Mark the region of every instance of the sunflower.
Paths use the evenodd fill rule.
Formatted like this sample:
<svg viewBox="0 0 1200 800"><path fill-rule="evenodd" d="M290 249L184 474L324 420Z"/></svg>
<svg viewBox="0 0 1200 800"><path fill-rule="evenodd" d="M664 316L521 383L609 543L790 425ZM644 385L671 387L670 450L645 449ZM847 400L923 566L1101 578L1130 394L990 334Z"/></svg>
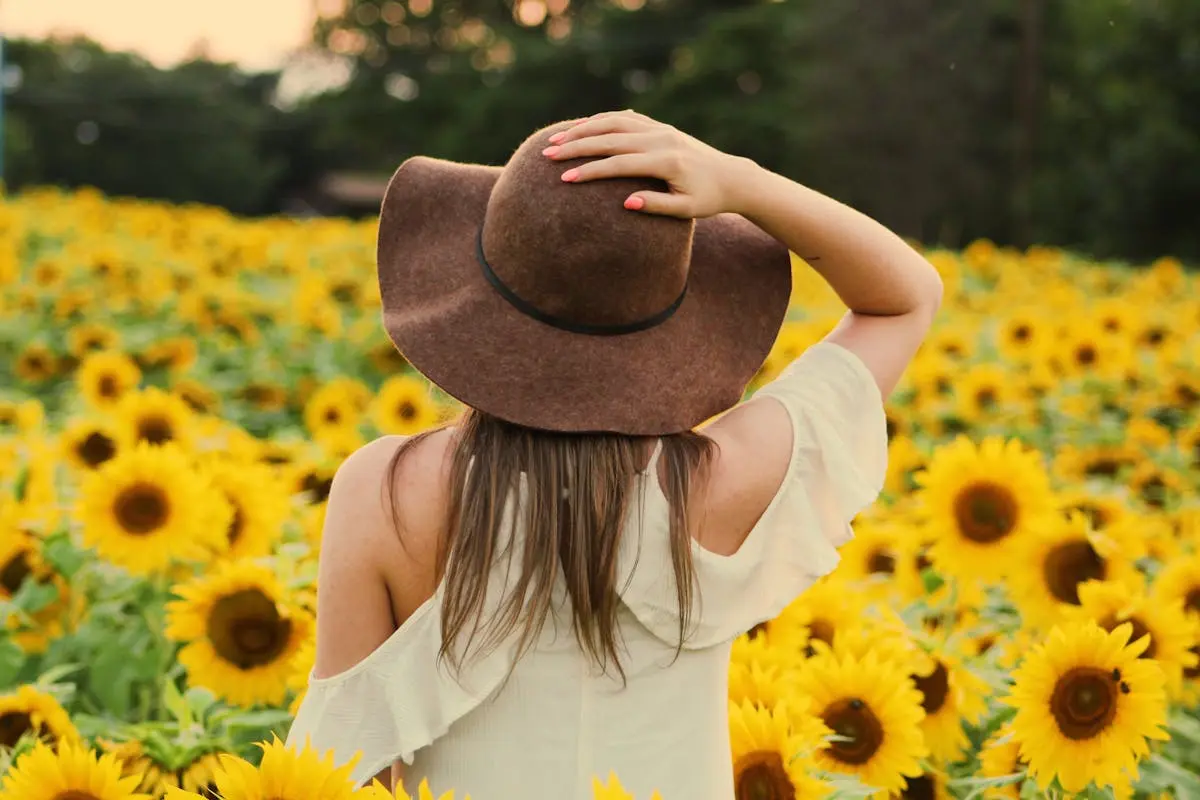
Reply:
<svg viewBox="0 0 1200 800"><path fill-rule="evenodd" d="M100 755L79 745L64 741L54 748L39 742L29 751L19 756L0 784L0 795L7 800L151 800L149 795L136 793L138 781L137 776L121 777L121 765L113 754Z"/></svg>
<svg viewBox="0 0 1200 800"><path fill-rule="evenodd" d="M206 474L215 488L221 492L232 511L221 550L225 556L234 559L264 556L270 553L273 545L280 537L282 528L290 513L289 498L281 482L268 466L250 463L240 463L227 459L221 459L206 468Z"/></svg>
<svg viewBox="0 0 1200 800"><path fill-rule="evenodd" d="M1064 483L1074 483L1095 480L1101 481L1118 479L1128 470L1140 463L1145 457L1144 451L1129 443L1123 442L1114 444L1102 443L1084 446L1065 445L1059 449L1054 459L1053 470Z"/></svg>
<svg viewBox="0 0 1200 800"><path fill-rule="evenodd" d="M964 421L975 424L1002 411L1019 399L1020 394L1014 375L997 363L980 363L967 368L955 382L953 388L957 416Z"/></svg>
<svg viewBox="0 0 1200 800"><path fill-rule="evenodd" d="M272 412L285 410L289 400L286 388L279 384L257 379L248 383L238 391L238 397L259 410Z"/></svg>
<svg viewBox="0 0 1200 800"><path fill-rule="evenodd" d="M100 556L137 574L147 574L165 569L175 560L202 560L215 547L219 547L220 537L228 528L231 511L209 484L194 470L186 457L175 446L152 447L144 443L120 454L84 477L76 513L82 521L84 543L97 550Z"/></svg>
<svg viewBox="0 0 1200 800"><path fill-rule="evenodd" d="M912 476L927 465L928 457L910 436L899 434L890 438L888 448L888 458L884 489L889 495L898 495L909 492L912 487Z"/></svg>
<svg viewBox="0 0 1200 800"><path fill-rule="evenodd" d="M965 667L960 657L946 647L933 653L931 657L932 667L911 676L922 697L922 708L925 714L920 725L931 757L941 763L954 762L965 753L971 744L962 723L973 725L979 722L987 710L986 699L990 692L988 684Z"/></svg>
<svg viewBox="0 0 1200 800"><path fill-rule="evenodd" d="M1050 337L1051 333L1044 321L1045 316L1031 309L1021 309L1012 313L1001 322L997 335L997 346L1002 356L1007 360L1021 363L1029 361Z"/></svg>
<svg viewBox="0 0 1200 800"><path fill-rule="evenodd" d="M372 409L372 417L377 428L384 433L405 435L417 433L436 424L439 420L437 407L430 397L428 384L420 379L402 375L390 378L384 383L374 401Z"/></svg>
<svg viewBox="0 0 1200 800"><path fill-rule="evenodd" d="M408 362L396 348L390 340L385 339L369 347L368 356L377 371L384 374L392 374L397 373L408 366Z"/></svg>
<svg viewBox="0 0 1200 800"><path fill-rule="evenodd" d="M1080 605L1080 587L1090 580L1117 580L1134 584L1142 582L1133 561L1142 549L1131 531L1128 536L1116 537L1093 531L1082 513L1073 512L1066 518L1049 518L1021 543L1018 554L1019 561L1024 567L1012 573L1010 580L1012 594L1026 624L1032 627L1049 628L1069 609Z"/></svg>
<svg viewBox="0 0 1200 800"><path fill-rule="evenodd" d="M1036 644L1013 675L1014 685L1007 702L1018 710L1012 721L1013 734L1037 784L1044 791L1056 776L1066 792L1080 792L1090 781L1101 787L1124 783L1124 772L1135 772L1137 760L1148 753L1147 739L1165 739L1166 703L1163 672L1155 660L1140 658L1150 642L1149 637L1130 643L1133 625L1125 623L1109 633L1090 621L1052 629L1047 639Z"/></svg>
<svg viewBox="0 0 1200 800"><path fill-rule="evenodd" d="M0 696L0 746L12 748L28 733L41 740L56 742L79 740L79 736L66 711L54 697L30 685L23 685L14 691Z"/></svg>
<svg viewBox="0 0 1200 800"><path fill-rule="evenodd" d="M123 353L114 351L102 351L88 354L84 357L76 375L76 384L81 395L93 408L104 409L112 408L126 394L137 387L142 378L141 371L133 360Z"/></svg>
<svg viewBox="0 0 1200 800"><path fill-rule="evenodd" d="M38 383L43 382L53 377L57 374L59 366L58 358L53 351L43 344L34 342L26 345L19 354L15 363L15 372L18 378L29 383Z"/></svg>
<svg viewBox="0 0 1200 800"><path fill-rule="evenodd" d="M212 770L212 783L216 788L216 794L224 800L345 800L357 797L351 775L357 756L342 766L335 766L332 751L319 755L308 743L299 751L287 747L277 738L256 744L264 752L257 766L233 754L219 754L220 764ZM206 796L193 791L167 788L166 800L207 800Z"/></svg>
<svg viewBox="0 0 1200 800"><path fill-rule="evenodd" d="M88 355L98 351L113 350L119 345L120 335L116 330L107 326L90 322L85 322L74 325L67 333L67 344L69 352L78 359L82 360Z"/></svg>
<svg viewBox="0 0 1200 800"><path fill-rule="evenodd" d="M1134 468L1128 482L1130 488L1145 507L1158 511L1175 508L1186 491L1190 482L1175 471L1150 461L1143 461Z"/></svg>
<svg viewBox="0 0 1200 800"><path fill-rule="evenodd" d="M178 599L168 604L166 636L185 645L177 657L193 684L204 686L233 704L248 707L259 703L277 705L284 701L297 654L313 633L313 617L291 600L275 574L263 565L246 562L230 562L175 589Z"/></svg>
<svg viewBox="0 0 1200 800"><path fill-rule="evenodd" d="M869 597L876 599L887 598L894 590L893 577L896 572L900 549L899 540L903 534L899 526L873 522L856 526L854 538L841 549L841 559L837 572L838 579L850 583Z"/></svg>
<svg viewBox="0 0 1200 800"><path fill-rule="evenodd" d="M1075 489L1065 491L1059 494L1059 505L1065 516L1069 517L1072 511L1082 513L1093 531L1101 532L1122 522L1129 516L1129 509L1124 500L1119 496Z"/></svg>
<svg viewBox="0 0 1200 800"><path fill-rule="evenodd" d="M747 800L825 797L831 789L808 773L815 765L814 756L824 745L823 738L831 733L824 723L810 715L799 720L782 709L769 709L747 703L729 705L729 725L736 800Z"/></svg>
<svg viewBox="0 0 1200 800"><path fill-rule="evenodd" d="M306 428L316 438L343 430L356 428L360 422L361 412L355 399L342 383L329 383L317 388L307 400L304 407L304 420Z"/></svg>
<svg viewBox="0 0 1200 800"><path fill-rule="evenodd" d="M1027 763L1020 753L1020 745L1014 735L1010 725L1006 724L986 741L980 753L980 777L995 779L1012 776L1012 782L999 786L988 787L983 796L989 800L1020 800L1022 785L1027 768Z"/></svg>
<svg viewBox="0 0 1200 800"><path fill-rule="evenodd" d="M914 686L900 661L882 660L873 652L860 659L848 654L838 656L823 654L807 661L797 678L797 691L809 698L813 712L838 738L814 755L819 768L829 771L852 774L869 787L895 792L904 788L906 778L922 775L920 760L927 755L920 727L923 716L920 693Z"/></svg>
<svg viewBox="0 0 1200 800"><path fill-rule="evenodd" d="M1094 377L1104 379L1114 379L1125 373L1134 357L1133 351L1127 339L1106 334L1099 326L1081 320L1080 324L1067 325L1055 350L1055 364L1066 377Z"/></svg>
<svg viewBox="0 0 1200 800"><path fill-rule="evenodd" d="M1129 624L1133 630L1131 638L1136 641L1148 636L1149 642L1141 656L1145 659L1152 659L1161 665L1168 689L1176 691L1180 690L1184 669L1197 667L1197 656L1191 649L1197 641L1198 625L1178 604L1159 604L1140 591L1132 588L1129 584L1116 581L1090 581L1079 586L1080 607L1070 613L1076 619L1093 621L1103 629L1110 632L1120 625Z"/></svg>
<svg viewBox="0 0 1200 800"><path fill-rule="evenodd" d="M152 387L147 389L128 393L119 401L115 409L115 428L121 448L144 442L154 446L174 443L186 449L191 445L192 435L193 413L185 402L178 397Z"/></svg>
<svg viewBox="0 0 1200 800"><path fill-rule="evenodd" d="M155 342L137 355L137 360L146 368L164 367L171 372L176 373L186 372L195 362L197 357L197 345L193 338L186 336L177 336Z"/></svg>
<svg viewBox="0 0 1200 800"><path fill-rule="evenodd" d="M935 537L930 556L939 569L961 578L994 581L1005 576L1014 556L1014 546L1054 510L1054 498L1038 452L1025 450L1019 442L990 437L978 445L963 436L935 452L927 469L918 474L919 496L929 520L929 531Z"/></svg>
<svg viewBox="0 0 1200 800"><path fill-rule="evenodd" d="M174 381L171 387L171 393L180 399L194 412L198 414L208 414L217 410L220 405L220 396L212 388L200 381L190 378L183 377Z"/></svg>
<svg viewBox="0 0 1200 800"><path fill-rule="evenodd" d="M832 645L836 633L843 629L861 625L867 601L860 595L848 592L845 586L835 580L836 573L815 583L787 607L779 617L766 623L770 639L798 646L803 642L803 651L796 656L810 656L828 649Z"/></svg>
<svg viewBox="0 0 1200 800"><path fill-rule="evenodd" d="M117 455L117 443L115 434L106 422L98 419L77 419L70 422L60 436L60 449L65 461L69 464L82 470L94 470L109 461Z"/></svg>
<svg viewBox="0 0 1200 800"><path fill-rule="evenodd" d="M949 792L946 775L933 769L928 769L918 776L906 778L904 789L887 795L888 800L952 800L952 796Z"/></svg>
<svg viewBox="0 0 1200 800"><path fill-rule="evenodd" d="M792 673L786 672L776 664L763 663L758 661L730 662L728 681L728 694L730 702L736 705L747 703L760 708L774 709L783 707L792 693Z"/></svg>
<svg viewBox="0 0 1200 800"><path fill-rule="evenodd" d="M1163 606L1181 607L1190 615L1200 621L1200 553L1194 553L1166 564L1156 577L1152 589L1152 594L1156 603Z"/></svg>

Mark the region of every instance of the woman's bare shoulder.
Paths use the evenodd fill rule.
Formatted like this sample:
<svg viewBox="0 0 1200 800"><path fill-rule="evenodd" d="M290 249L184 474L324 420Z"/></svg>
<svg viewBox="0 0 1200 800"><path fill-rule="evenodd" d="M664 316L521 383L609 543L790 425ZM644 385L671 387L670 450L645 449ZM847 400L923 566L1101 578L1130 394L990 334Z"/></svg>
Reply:
<svg viewBox="0 0 1200 800"><path fill-rule="evenodd" d="M435 567L437 550L442 539L447 499L450 437L447 430L439 430L410 445L393 473L392 465L397 452L410 437L384 436L358 449L341 464L335 477L327 512L325 537L334 537L339 541L323 543L323 550L331 544L350 557L352 553L377 565L392 597L397 617L401 619L426 600L436 586Z"/></svg>

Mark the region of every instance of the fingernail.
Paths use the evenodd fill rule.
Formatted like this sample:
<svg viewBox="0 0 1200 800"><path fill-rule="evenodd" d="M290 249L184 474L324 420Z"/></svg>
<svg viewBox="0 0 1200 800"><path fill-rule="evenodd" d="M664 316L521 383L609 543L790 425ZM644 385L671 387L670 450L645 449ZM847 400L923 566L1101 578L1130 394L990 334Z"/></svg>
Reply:
<svg viewBox="0 0 1200 800"><path fill-rule="evenodd" d="M637 196L629 196L624 203L624 208L631 210L641 210L644 206L644 199Z"/></svg>
<svg viewBox="0 0 1200 800"><path fill-rule="evenodd" d="M561 179L566 182L571 182L577 179L579 175L578 169L570 169L562 174Z"/></svg>
<svg viewBox="0 0 1200 800"><path fill-rule="evenodd" d="M549 141L553 144L556 144L562 141L565 136L565 132L559 132L549 137Z"/></svg>
<svg viewBox="0 0 1200 800"><path fill-rule="evenodd" d="M559 152L560 148L557 146L552 146L545 148L541 153L545 156L552 156Z"/></svg>

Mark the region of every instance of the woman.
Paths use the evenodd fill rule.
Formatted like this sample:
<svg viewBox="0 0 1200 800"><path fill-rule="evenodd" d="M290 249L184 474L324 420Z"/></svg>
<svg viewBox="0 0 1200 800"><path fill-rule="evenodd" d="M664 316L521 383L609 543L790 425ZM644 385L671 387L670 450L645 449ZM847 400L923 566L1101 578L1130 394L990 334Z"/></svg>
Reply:
<svg viewBox="0 0 1200 800"><path fill-rule="evenodd" d="M770 617L836 564L850 520L880 492L887 458L883 401L920 345L941 299L941 281L927 262L884 227L835 201L639 114L625 111L561 123L531 135L502 170L415 157L400 167L389 186L380 219L378 265L386 327L395 345L416 368L468 407L461 420L422 436L382 438L355 453L338 471L329 500L320 565L316 664L288 743L333 751L339 764L359 755L352 775L360 784L379 774L487 800L574 800L591 797L591 778L613 772L638 799L658 789L666 800L728 800L734 794L727 727L726 676L731 640ZM806 257L851 309L836 328L748 401L738 404L778 333L791 294L788 248Z"/></svg>

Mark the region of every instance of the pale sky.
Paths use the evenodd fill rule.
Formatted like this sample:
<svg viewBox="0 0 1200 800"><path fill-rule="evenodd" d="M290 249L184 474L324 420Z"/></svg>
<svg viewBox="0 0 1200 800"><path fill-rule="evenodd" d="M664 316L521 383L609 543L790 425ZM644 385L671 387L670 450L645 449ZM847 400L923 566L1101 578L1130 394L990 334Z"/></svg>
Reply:
<svg viewBox="0 0 1200 800"><path fill-rule="evenodd" d="M314 16L315 0L0 0L0 26L6 36L40 38L54 33L83 34L111 49L136 51L160 66L168 66L186 57L203 40L213 59L236 62L251 70L278 67L287 53L308 40Z"/></svg>

